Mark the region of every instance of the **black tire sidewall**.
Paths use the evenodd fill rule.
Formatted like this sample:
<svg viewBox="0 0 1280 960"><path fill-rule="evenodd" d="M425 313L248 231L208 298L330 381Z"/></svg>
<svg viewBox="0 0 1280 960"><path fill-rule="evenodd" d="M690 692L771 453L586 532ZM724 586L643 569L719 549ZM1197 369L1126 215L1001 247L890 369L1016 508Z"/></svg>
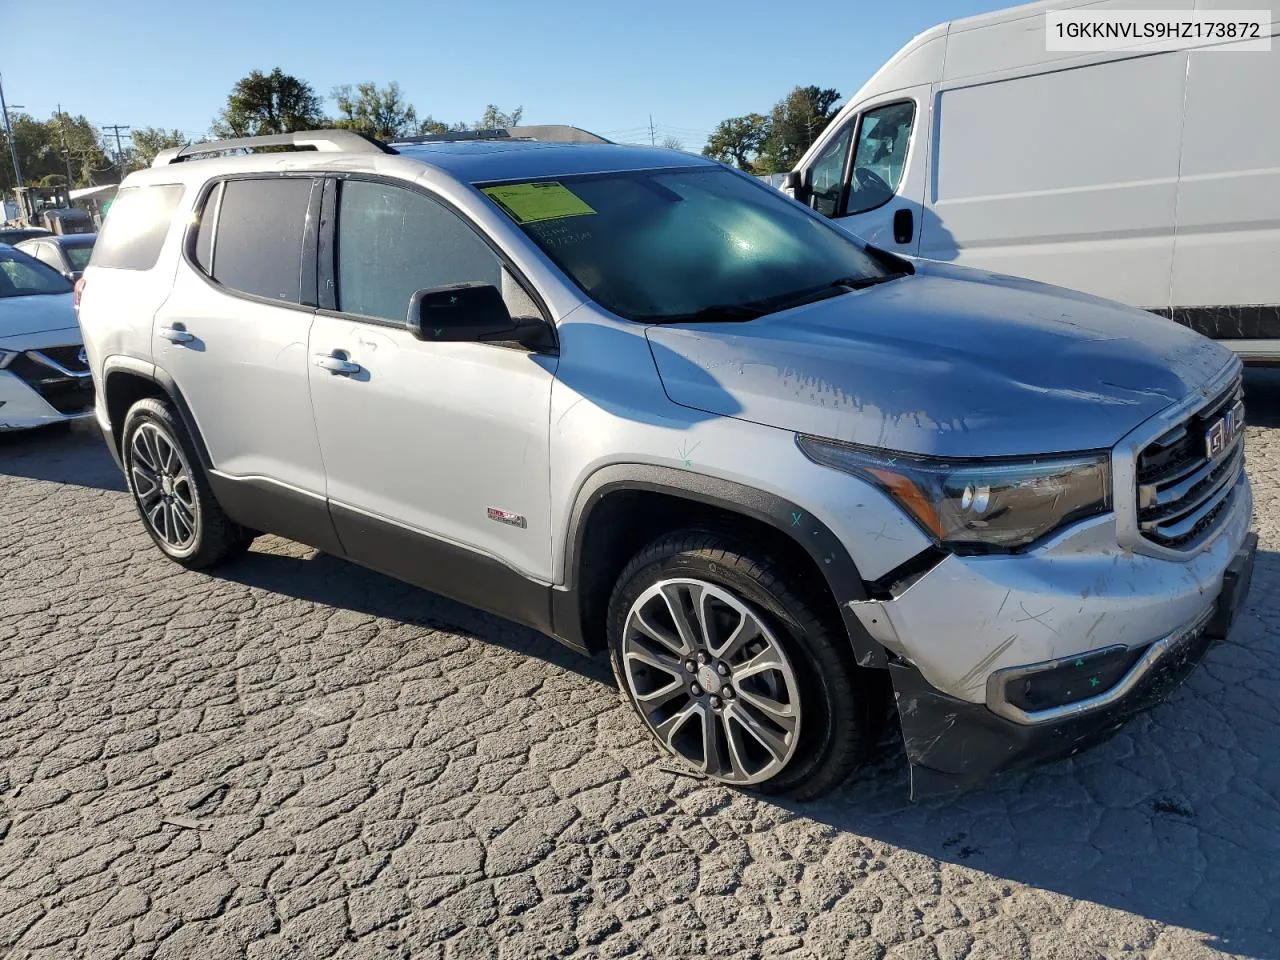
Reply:
<svg viewBox="0 0 1280 960"><path fill-rule="evenodd" d="M208 525L206 519L207 485L200 483L199 461L195 460L185 432L167 407L155 400L143 400L134 405L126 416L122 440L122 458L125 468L126 480L136 508L148 533L159 549L169 557L180 562L186 561L199 554ZM181 452L191 474L195 503L196 532L190 546L181 550L176 549L161 538L144 515L141 501L135 486L133 474L133 440L139 429L148 422L160 428Z"/></svg>
<svg viewBox="0 0 1280 960"><path fill-rule="evenodd" d="M690 549L677 538L665 538L640 555L656 550L659 555L638 568L625 570L610 604L608 623L610 659L622 696L634 705L625 676L621 647L626 618L637 597L657 580L675 577L698 579L731 591L762 616L787 654L796 677L801 703L800 743L785 768L770 779L749 788L763 793L795 792L807 794L806 782L823 779L819 773L831 760L838 730L849 730L852 715L865 707L853 663L840 656L827 625L804 602L785 588L774 592L744 571L743 567L773 567L747 545L724 555L724 539L716 537L716 550ZM859 716L856 729L862 733L867 727ZM722 552L721 561L709 554ZM824 782L817 792L828 789ZM661 545L671 542L668 551Z"/></svg>

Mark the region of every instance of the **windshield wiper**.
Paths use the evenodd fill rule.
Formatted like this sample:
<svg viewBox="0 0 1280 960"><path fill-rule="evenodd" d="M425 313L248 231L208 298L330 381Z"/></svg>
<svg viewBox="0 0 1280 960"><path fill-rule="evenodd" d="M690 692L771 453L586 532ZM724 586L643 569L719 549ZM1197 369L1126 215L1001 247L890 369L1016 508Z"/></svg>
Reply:
<svg viewBox="0 0 1280 960"><path fill-rule="evenodd" d="M848 277L835 280L831 285L845 287L849 289L856 290L887 282L910 275L907 271L897 271L881 275L864 277Z"/></svg>

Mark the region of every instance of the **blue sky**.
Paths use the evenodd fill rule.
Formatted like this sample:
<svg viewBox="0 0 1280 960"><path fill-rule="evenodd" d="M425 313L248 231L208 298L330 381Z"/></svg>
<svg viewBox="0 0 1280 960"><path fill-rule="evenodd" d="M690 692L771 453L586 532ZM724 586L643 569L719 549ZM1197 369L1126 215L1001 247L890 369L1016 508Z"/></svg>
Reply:
<svg viewBox="0 0 1280 960"><path fill-rule="evenodd" d="M61 0L55 17L45 3L7 3L0 58L6 98L43 119L58 105L95 123L177 128L194 137L203 135L236 80L252 69L279 67L306 80L325 98L337 83L396 80L419 112L447 122L477 120L488 103L524 107L526 123L567 122L622 140L647 138L650 113L661 137L672 134L696 150L719 119L767 108L798 83L834 87L847 97L907 39L939 21L1008 6L998 0L821 3L796 6L758 0L651 0L643 4L574 0L488 0L484 3L326 0L228 0L210 5L171 0L116 0L110 3ZM51 15L69 33L57 41L50 34Z"/></svg>

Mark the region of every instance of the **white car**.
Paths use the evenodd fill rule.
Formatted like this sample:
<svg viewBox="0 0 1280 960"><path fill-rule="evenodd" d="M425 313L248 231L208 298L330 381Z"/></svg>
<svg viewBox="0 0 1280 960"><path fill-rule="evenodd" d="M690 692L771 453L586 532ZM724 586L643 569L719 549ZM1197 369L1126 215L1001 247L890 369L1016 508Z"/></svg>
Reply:
<svg viewBox="0 0 1280 960"><path fill-rule="evenodd" d="M93 414L94 392L74 306L72 284L52 268L7 245L0 245L0 431L18 430L86 418Z"/></svg>

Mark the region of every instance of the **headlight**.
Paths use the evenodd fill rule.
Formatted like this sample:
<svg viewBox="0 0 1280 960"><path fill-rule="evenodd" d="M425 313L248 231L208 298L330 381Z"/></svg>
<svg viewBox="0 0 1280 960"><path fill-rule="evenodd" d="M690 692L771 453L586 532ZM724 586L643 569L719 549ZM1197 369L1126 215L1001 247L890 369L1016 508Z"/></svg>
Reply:
<svg viewBox="0 0 1280 960"><path fill-rule="evenodd" d="M976 551L1017 549L1068 523L1111 509L1111 480L1108 454L1096 453L1018 460L946 460L877 451L849 444L798 435L797 444L810 460L863 478L887 492L935 541L948 546Z"/></svg>
<svg viewBox="0 0 1280 960"><path fill-rule="evenodd" d="M10 363L20 355L20 352L0 349L0 369L6 368Z"/></svg>

